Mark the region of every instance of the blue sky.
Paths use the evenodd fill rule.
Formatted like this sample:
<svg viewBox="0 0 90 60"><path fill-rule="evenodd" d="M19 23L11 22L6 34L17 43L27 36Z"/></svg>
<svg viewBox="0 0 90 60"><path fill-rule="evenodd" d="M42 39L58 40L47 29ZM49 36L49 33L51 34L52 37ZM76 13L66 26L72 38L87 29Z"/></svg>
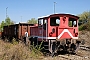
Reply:
<svg viewBox="0 0 90 60"><path fill-rule="evenodd" d="M7 14L10 18L12 20L16 22L16 23L21 22L21 15L22 17L22 22L28 22L26 21L32 18L36 18L37 20L38 17L45 16L51 14L53 14L54 12L54 2L58 2L57 3L55 6L55 13L64 13L68 13L76 15L81 13L85 11L89 11L90 9L90 0L0 0L0 22L4 20L5 20L6 16L6 7L7 9Z"/></svg>

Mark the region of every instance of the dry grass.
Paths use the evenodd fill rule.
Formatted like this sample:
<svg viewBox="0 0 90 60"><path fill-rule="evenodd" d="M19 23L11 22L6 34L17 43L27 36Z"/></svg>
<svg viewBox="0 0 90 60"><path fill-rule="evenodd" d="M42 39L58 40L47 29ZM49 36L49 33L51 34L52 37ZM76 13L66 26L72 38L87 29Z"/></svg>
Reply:
<svg viewBox="0 0 90 60"><path fill-rule="evenodd" d="M34 60L35 59L36 60L38 58L39 60L39 58L41 55L42 54L38 55L40 54L35 54L32 49L31 51L30 49L31 48L24 45L25 44L15 42L15 41L12 43L5 42L1 40L0 41L0 60Z"/></svg>
<svg viewBox="0 0 90 60"><path fill-rule="evenodd" d="M85 44L89 46L90 46L90 31L80 31L79 34L79 39L84 39L85 40Z"/></svg>

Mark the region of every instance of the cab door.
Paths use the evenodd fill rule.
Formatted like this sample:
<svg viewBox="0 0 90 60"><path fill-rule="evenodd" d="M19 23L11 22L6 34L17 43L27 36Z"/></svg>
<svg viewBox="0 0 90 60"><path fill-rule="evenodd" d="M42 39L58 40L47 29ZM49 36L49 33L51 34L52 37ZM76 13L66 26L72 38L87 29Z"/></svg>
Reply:
<svg viewBox="0 0 90 60"><path fill-rule="evenodd" d="M55 38L55 40L57 36L58 38L58 28L60 25L60 17L58 16L53 16L55 17L50 17L49 24L48 22L49 26L48 24L49 28L48 29L49 37Z"/></svg>

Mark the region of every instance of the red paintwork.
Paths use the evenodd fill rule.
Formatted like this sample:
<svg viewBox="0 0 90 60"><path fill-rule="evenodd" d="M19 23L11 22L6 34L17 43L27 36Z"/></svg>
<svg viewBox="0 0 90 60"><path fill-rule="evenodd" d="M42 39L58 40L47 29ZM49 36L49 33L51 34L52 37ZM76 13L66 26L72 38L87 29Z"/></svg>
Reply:
<svg viewBox="0 0 90 60"><path fill-rule="evenodd" d="M71 34L73 37L78 37L78 19L79 17L75 16L75 15L70 15L70 14L54 14L47 17L40 18L38 19L39 20L39 19L46 19L48 23L47 25L47 37L46 37L46 30L43 29L38 27L38 26L31 27L31 36L37 36L38 37L38 40L42 40L42 37L44 37L43 39L46 39L47 37L52 37L53 40L53 37L55 37L58 38L61 33L64 31L64 30L67 31L68 30L70 32L70 34L68 32L64 32L61 37L61 35L59 39L65 39L66 38L72 39L72 37L70 35ZM57 17L58 16L60 17L60 25L59 26L50 26L50 19L51 17ZM69 17L76 19L77 22L77 27L70 27L68 26L68 20L69 20ZM55 33L52 33L52 29L54 28L55 29ZM74 32L74 30L76 31ZM43 33L42 33L43 30ZM66 29L66 30L65 30ZM48 39L49 39L49 38Z"/></svg>

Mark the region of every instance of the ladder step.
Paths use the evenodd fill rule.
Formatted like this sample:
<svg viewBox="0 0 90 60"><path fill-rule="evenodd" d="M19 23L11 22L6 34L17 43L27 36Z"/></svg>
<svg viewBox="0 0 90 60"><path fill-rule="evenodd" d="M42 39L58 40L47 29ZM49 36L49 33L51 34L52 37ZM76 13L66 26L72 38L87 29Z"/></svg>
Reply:
<svg viewBox="0 0 90 60"><path fill-rule="evenodd" d="M50 46L48 45L43 45L46 46Z"/></svg>
<svg viewBox="0 0 90 60"><path fill-rule="evenodd" d="M50 44L48 42L44 42L44 44Z"/></svg>
<svg viewBox="0 0 90 60"><path fill-rule="evenodd" d="M48 50L50 49L46 49L44 50Z"/></svg>

